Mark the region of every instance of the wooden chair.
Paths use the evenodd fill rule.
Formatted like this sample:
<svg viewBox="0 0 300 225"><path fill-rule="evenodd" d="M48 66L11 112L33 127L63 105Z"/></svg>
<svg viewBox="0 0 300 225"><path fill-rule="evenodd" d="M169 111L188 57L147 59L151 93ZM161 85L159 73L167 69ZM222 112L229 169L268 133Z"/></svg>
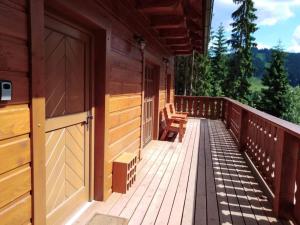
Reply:
<svg viewBox="0 0 300 225"><path fill-rule="evenodd" d="M168 111L166 106L163 110L164 115L166 123L166 127L165 127L162 135L160 139L161 140L165 140L167 136L168 132L173 132L178 133L179 137L179 142L182 142L183 137L186 129L186 125L187 121L183 119L179 118L171 117L169 110Z"/></svg>
<svg viewBox="0 0 300 225"><path fill-rule="evenodd" d="M170 112L172 115L172 117L179 118L186 120L187 120L188 115L189 114L184 112L180 113L175 111L175 107L173 103L171 103L167 104L167 107L169 107L170 111Z"/></svg>

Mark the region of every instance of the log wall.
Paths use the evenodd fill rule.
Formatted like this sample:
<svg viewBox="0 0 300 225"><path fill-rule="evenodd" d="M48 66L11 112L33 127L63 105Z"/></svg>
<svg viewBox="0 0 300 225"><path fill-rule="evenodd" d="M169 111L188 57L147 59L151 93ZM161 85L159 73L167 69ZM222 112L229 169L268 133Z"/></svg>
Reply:
<svg viewBox="0 0 300 225"><path fill-rule="evenodd" d="M30 128L29 69L28 20L28 3L24 0L15 1L13 0L2 0L0 4L0 80L11 80L13 84L13 100L9 102L0 102L0 199L0 218L1 224L26 224L30 223L32 213L31 212L31 155Z"/></svg>

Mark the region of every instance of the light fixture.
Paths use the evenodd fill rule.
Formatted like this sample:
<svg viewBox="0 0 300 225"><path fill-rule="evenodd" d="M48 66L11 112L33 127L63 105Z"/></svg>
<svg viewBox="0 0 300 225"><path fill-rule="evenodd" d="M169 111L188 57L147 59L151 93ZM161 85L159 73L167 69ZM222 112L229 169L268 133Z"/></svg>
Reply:
<svg viewBox="0 0 300 225"><path fill-rule="evenodd" d="M146 46L146 43L143 37L140 35L135 34L134 36L134 40L139 44L141 50L144 50Z"/></svg>
<svg viewBox="0 0 300 225"><path fill-rule="evenodd" d="M169 59L165 57L163 57L162 60L166 65L167 67L169 64Z"/></svg>

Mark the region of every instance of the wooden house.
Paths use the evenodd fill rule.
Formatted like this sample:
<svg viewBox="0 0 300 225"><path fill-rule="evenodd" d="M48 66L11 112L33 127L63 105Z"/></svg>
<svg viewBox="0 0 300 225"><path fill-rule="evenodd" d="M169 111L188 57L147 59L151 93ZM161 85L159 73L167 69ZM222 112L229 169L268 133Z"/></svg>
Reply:
<svg viewBox="0 0 300 225"><path fill-rule="evenodd" d="M212 12L212 0L20 0L0 0L0 82L8 84L10 89L0 101L0 224L14 225L29 224L61 224L85 203L92 200L104 201L112 194L112 165L114 160L124 152L134 153L142 160L143 148L152 140L158 139L164 118L160 112L167 102L174 102L174 55L191 54L193 50L200 52L206 52Z"/></svg>

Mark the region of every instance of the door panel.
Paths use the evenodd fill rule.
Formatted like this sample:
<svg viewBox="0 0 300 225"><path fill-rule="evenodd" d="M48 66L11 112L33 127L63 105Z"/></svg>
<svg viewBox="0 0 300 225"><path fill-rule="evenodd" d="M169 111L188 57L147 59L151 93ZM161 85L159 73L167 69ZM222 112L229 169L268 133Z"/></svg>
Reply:
<svg viewBox="0 0 300 225"><path fill-rule="evenodd" d="M150 65L146 65L145 69L144 98L144 105L143 126L143 142L144 146L148 143L153 139L153 132L154 112L154 105L155 93L155 89L154 84L155 86L154 80L155 72L155 68Z"/></svg>
<svg viewBox="0 0 300 225"><path fill-rule="evenodd" d="M70 216L75 209L88 200L89 196L89 135L89 126L87 122L87 118L89 114L89 70L90 64L89 60L90 48L89 37L78 29L52 18L46 16L45 41L45 45L46 69L45 73L46 85L46 182L46 200L47 224L57 224L61 223Z"/></svg>

